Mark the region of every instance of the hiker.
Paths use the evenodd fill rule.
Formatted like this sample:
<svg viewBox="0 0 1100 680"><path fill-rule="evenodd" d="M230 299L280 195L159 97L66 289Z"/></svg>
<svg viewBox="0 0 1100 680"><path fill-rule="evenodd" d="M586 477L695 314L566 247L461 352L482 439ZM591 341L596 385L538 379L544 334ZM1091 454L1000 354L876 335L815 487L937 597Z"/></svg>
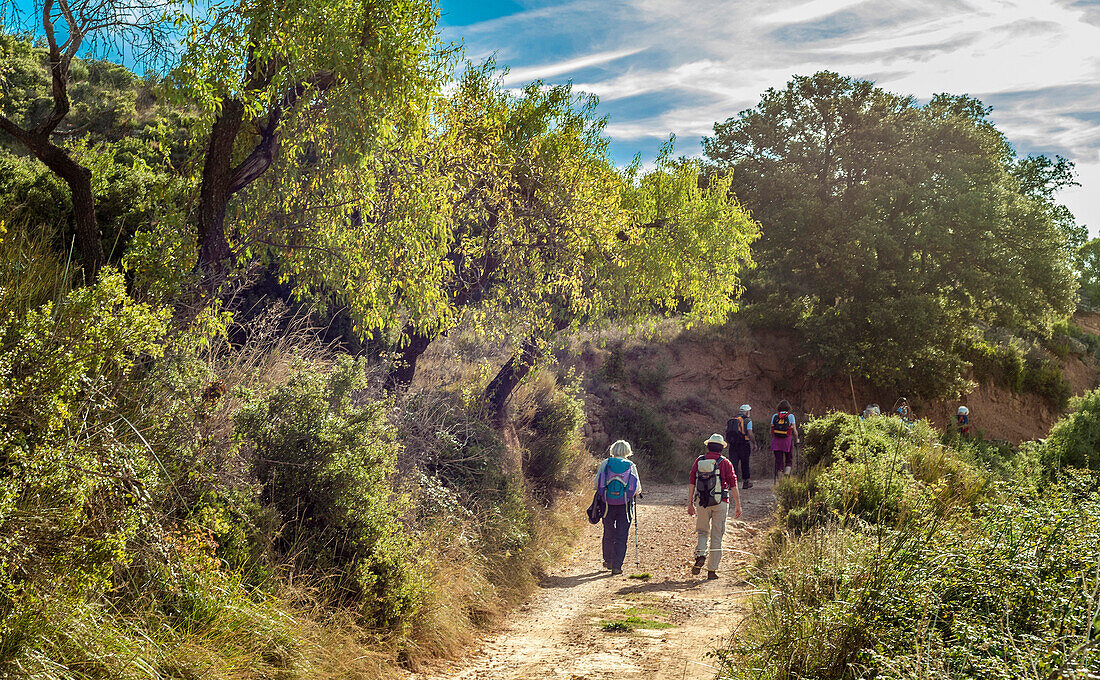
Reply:
<svg viewBox="0 0 1100 680"><path fill-rule="evenodd" d="M969 410L967 406L959 406L957 412L957 427L960 435L965 438L969 438L970 431Z"/></svg>
<svg viewBox="0 0 1100 680"><path fill-rule="evenodd" d="M906 398L902 397L900 400L901 405L897 408L896 413L901 420L908 425L911 425L913 421L913 415L911 407L910 407Z"/></svg>
<svg viewBox="0 0 1100 680"><path fill-rule="evenodd" d="M748 403L740 406L738 414L727 422L725 436L729 449L730 457L735 474L740 468L740 477L742 481L742 488L747 489L752 488L750 464L750 454L756 450L757 446L753 432L753 425L750 416L751 407Z"/></svg>
<svg viewBox="0 0 1100 680"><path fill-rule="evenodd" d="M793 447L800 443L799 434L790 405L787 400L782 400L777 406L777 412L771 417L771 448L775 462L775 470L773 478L777 479L780 474L791 475L793 467Z"/></svg>
<svg viewBox="0 0 1100 680"><path fill-rule="evenodd" d="M875 416L881 415L881 409L877 403L872 403L867 406L861 415L861 419L866 419Z"/></svg>
<svg viewBox="0 0 1100 680"><path fill-rule="evenodd" d="M609 448L609 457L602 462L598 469L595 480L595 489L602 494L607 506L603 519L603 537L602 542L603 568L611 570L612 575L622 574L622 565L626 557L630 527L633 516L635 498L640 497L641 487L640 478L635 464L627 459L634 454L630 445L626 440L616 440Z"/></svg>
<svg viewBox="0 0 1100 680"><path fill-rule="evenodd" d="M722 435L715 433L706 442L707 452L695 460L689 475L688 514L696 518L698 541L695 553L695 560L691 570L692 574L699 574L705 562L708 570L707 579L718 579L717 570L722 557L722 542L731 494L734 500L734 518L741 517L742 511L735 472L731 461L722 454L727 445ZM696 499L699 506L696 511Z"/></svg>

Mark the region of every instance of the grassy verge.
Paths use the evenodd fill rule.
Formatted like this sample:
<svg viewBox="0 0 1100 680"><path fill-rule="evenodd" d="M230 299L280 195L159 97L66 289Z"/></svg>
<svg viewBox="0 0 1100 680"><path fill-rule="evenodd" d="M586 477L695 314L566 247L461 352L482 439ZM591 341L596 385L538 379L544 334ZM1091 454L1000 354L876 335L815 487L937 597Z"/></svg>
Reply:
<svg viewBox="0 0 1100 680"><path fill-rule="evenodd" d="M781 527L772 535L771 547L762 560L752 612L720 658L724 674L734 678L1085 678L1100 668L1096 639L1100 638L1100 570L1100 525L1093 520L1100 508L1100 483L1094 473L1081 472L1050 479L1033 469L1034 451L1001 453L1012 458L991 466L980 442L956 449L941 446L937 433L920 423L911 429L888 417L862 421L833 413L807 426L808 474L779 486Z"/></svg>
<svg viewBox="0 0 1100 680"><path fill-rule="evenodd" d="M525 473L521 480L502 473L506 441L467 394L479 392L478 385L459 384L395 396L383 392L377 366L330 352L289 319L253 320L247 328L231 328L226 317L210 311L180 326L166 308L132 299L121 274L105 269L97 285L58 294L56 302L0 299L0 676L16 678L392 678L394 666L417 667L431 659L454 655L535 585L537 572L567 543L583 514L571 492L586 459L577 434L583 417L575 388L546 373L531 381L518 396L513 421Z"/></svg>

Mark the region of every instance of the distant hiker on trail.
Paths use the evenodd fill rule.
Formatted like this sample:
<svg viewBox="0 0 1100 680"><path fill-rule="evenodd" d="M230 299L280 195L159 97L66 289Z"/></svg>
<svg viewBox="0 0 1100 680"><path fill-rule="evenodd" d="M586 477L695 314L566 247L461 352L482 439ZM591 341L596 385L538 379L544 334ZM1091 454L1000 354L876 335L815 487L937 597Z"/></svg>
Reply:
<svg viewBox="0 0 1100 680"><path fill-rule="evenodd" d="M900 405L896 411L898 416L906 425L911 426L913 421L913 415L912 410L908 403L907 399L904 397L899 398Z"/></svg>
<svg viewBox="0 0 1100 680"><path fill-rule="evenodd" d="M881 410L878 404L872 403L867 406L861 415L861 418L865 419L868 418L881 415Z"/></svg>
<svg viewBox="0 0 1100 680"><path fill-rule="evenodd" d="M708 572L707 579L718 579L717 570L722 557L722 542L728 511L731 492L735 503L734 518L741 517L742 511L735 472L731 461L721 454L727 445L722 435L715 433L706 442L707 452L694 461L689 477L688 514L695 517L698 540L691 574L698 574L706 561ZM697 500L699 505L698 512L695 505Z"/></svg>
<svg viewBox="0 0 1100 680"><path fill-rule="evenodd" d="M750 417L751 405L745 404L740 407L738 414L727 422L725 436L735 474L739 471L742 482L742 488L748 489L754 487L751 481L750 460L750 454L758 448L753 433L753 425Z"/></svg>
<svg viewBox="0 0 1100 680"><path fill-rule="evenodd" d="M617 440L609 448L609 457L600 464L595 479L595 489L602 494L607 506L603 519L603 537L602 541L603 567L611 570L612 575L620 575L627 551L629 534L636 497L640 496L641 484L636 465L627 459L633 454L630 444L624 440Z"/></svg>
<svg viewBox="0 0 1100 680"><path fill-rule="evenodd" d="M789 402L784 400L777 405L777 412L771 417L771 448L775 461L775 467L774 478L778 478L780 474L791 475L793 467L793 446L800 443L799 434Z"/></svg>
<svg viewBox="0 0 1100 680"><path fill-rule="evenodd" d="M959 434L963 437L968 438L970 434L969 408L965 406L959 406L957 412L957 426Z"/></svg>

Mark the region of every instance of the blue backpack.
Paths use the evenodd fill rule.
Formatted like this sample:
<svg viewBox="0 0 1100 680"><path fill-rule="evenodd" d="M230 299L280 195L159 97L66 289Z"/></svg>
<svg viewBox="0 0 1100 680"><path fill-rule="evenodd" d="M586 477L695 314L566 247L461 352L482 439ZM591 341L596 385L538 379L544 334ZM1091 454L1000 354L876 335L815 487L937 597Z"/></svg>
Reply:
<svg viewBox="0 0 1100 680"><path fill-rule="evenodd" d="M608 459L603 469L601 485L606 502L610 505L625 505L631 500L637 489L638 481L631 464L627 459L613 457Z"/></svg>

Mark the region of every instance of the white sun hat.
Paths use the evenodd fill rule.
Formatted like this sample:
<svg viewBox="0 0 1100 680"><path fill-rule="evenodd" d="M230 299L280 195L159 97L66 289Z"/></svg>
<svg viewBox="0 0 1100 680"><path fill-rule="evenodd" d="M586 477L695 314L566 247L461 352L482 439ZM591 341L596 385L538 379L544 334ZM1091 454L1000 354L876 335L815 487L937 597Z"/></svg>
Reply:
<svg viewBox="0 0 1100 680"><path fill-rule="evenodd" d="M720 444L725 448L727 446L727 442L721 434L716 433L711 435L709 439L704 442L707 444L715 443Z"/></svg>

